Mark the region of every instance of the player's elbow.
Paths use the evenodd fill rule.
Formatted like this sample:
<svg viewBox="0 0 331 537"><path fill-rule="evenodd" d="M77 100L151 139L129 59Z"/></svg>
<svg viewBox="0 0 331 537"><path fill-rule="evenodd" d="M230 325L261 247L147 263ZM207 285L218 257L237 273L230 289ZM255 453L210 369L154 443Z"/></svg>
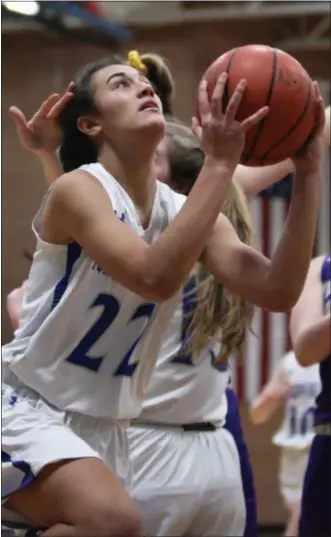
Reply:
<svg viewBox="0 0 331 537"><path fill-rule="evenodd" d="M293 342L293 350L295 354L297 361L301 367L310 367L314 362L313 358L314 358L310 345L306 342L305 334L303 334L298 337L296 342Z"/></svg>
<svg viewBox="0 0 331 537"><path fill-rule="evenodd" d="M159 267L157 263L151 263L147 255L131 261L130 269L130 273L128 281L128 287L134 292L141 296L145 299L156 303L165 301L169 299L178 291L180 283L171 271L167 270L161 264Z"/></svg>
<svg viewBox="0 0 331 537"><path fill-rule="evenodd" d="M287 285L282 282L281 285L271 286L267 286L266 300L264 305L261 307L275 313L284 313L290 311L294 307L300 296L301 290L296 288L298 287L291 285Z"/></svg>
<svg viewBox="0 0 331 537"><path fill-rule="evenodd" d="M137 271L140 282L139 284L144 296L150 300L157 302L163 302L168 300L174 296L179 290L182 282L177 272L173 270L169 270L169 266L163 263L163 259L155 259L155 257L150 256L150 249L147 247L137 266Z"/></svg>
<svg viewBox="0 0 331 537"><path fill-rule="evenodd" d="M155 302L163 302L168 300L174 296L178 290L178 285L176 284L166 275L154 273L145 273L141 283L141 287L144 297Z"/></svg>

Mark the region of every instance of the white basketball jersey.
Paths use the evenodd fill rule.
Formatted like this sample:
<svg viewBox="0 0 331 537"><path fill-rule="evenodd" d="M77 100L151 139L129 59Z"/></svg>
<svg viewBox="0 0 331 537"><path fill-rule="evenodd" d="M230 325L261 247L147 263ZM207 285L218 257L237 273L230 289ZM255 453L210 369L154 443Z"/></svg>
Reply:
<svg viewBox="0 0 331 537"><path fill-rule="evenodd" d="M216 344L211 345L197 357L193 357L185 351L187 336L187 329L194 306L194 296L191 292L194 288L194 278L192 278L184 288L181 301L178 305L172 319L162 346L155 369L148 386L142 412L139 421L169 424L180 424L210 422L223 425L227 411L227 400L225 392L229 382L229 373L227 367L220 367L216 368L213 364L220 351L220 345Z"/></svg>
<svg viewBox="0 0 331 537"><path fill-rule="evenodd" d="M38 235L37 229L43 210L42 206L32 225L37 237L37 247L26 288L20 325L13 341L3 348L3 360L24 383L40 394L50 403L61 409L114 420L135 418L140 412L144 390L153 371L164 331L173 312L178 296L161 304L151 303L120 285L112 279L85 254L77 243L66 245L55 245L44 242ZM118 218L133 229L147 244L155 241L184 203L186 198L173 192L167 185L158 182L149 228L143 230L132 201L124 190L100 163L94 163L81 168L94 176L101 184L109 196L114 211Z"/></svg>
<svg viewBox="0 0 331 537"><path fill-rule="evenodd" d="M320 380L318 363L306 368L301 367L297 361L294 352L289 352L284 357L283 366L287 379L291 386L286 403L284 418L281 426L279 430L273 438L274 444L283 447L288 447L300 449L304 449L311 444L314 434L313 428L315 407L315 399L320 391Z"/></svg>

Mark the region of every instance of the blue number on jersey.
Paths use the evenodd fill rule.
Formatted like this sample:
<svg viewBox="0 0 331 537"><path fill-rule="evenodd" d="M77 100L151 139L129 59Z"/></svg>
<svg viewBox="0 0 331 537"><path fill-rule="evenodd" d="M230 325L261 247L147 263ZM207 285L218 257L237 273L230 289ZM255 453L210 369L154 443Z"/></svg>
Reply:
<svg viewBox="0 0 331 537"><path fill-rule="evenodd" d="M87 369L96 372L98 371L105 356L101 356L92 358L88 356L88 352L91 348L110 326L117 316L121 306L115 297L105 294L100 294L91 305L90 308L102 306L103 310L100 316L80 342L70 354L66 361L70 363ZM131 347L118 368L115 372L115 376L132 376L137 366L137 363L130 364L129 361L138 343L141 338L149 320L153 313L156 304L143 304L138 307L132 316L129 322L139 318L145 317L146 321L145 325L141 330Z"/></svg>
<svg viewBox="0 0 331 537"><path fill-rule="evenodd" d="M296 407L290 407L289 411L290 415L289 419L290 431L290 437L298 434L304 436L308 432L312 431L313 427L313 420L315 413L315 407L311 407L307 408L305 412L300 416L298 415L298 411Z"/></svg>
<svg viewBox="0 0 331 537"><path fill-rule="evenodd" d="M195 290L196 284L195 279L193 276L183 288L183 308L182 306L183 316L181 338L181 349L178 356L177 356L170 361L173 363L191 366L196 366L191 355L184 352L189 338L188 329L193 317L197 302L198 299ZM212 349L208 349L211 357L211 363L214 368L221 372L224 372L228 370L228 366L223 364L215 365L216 356Z"/></svg>
<svg viewBox="0 0 331 537"><path fill-rule="evenodd" d="M137 366L137 362L130 364L129 362L132 355L143 334L143 332L146 326L148 321L152 315L156 304L148 303L149 304L144 304L138 307L134 314L132 316L129 322L139 318L146 318L146 322L140 334L135 341L126 355L118 368L115 372L115 376L132 376Z"/></svg>
<svg viewBox="0 0 331 537"><path fill-rule="evenodd" d="M194 366L191 355L184 353L188 340L188 329L194 314L195 309L197 300L197 295L195 291L196 281L195 283L195 278L191 278L183 288L183 300L182 309L183 317L182 321L181 342L181 350L179 355L172 359L172 363L183 364L189 366Z"/></svg>

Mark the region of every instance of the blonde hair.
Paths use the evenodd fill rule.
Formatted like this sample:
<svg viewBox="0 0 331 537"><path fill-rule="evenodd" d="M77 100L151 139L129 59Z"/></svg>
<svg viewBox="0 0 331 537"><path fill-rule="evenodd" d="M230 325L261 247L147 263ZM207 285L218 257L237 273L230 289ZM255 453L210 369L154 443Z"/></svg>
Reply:
<svg viewBox="0 0 331 537"><path fill-rule="evenodd" d="M204 267L199 266L194 274L196 282L194 302L196 306L193 317L188 326L188 337L185 351L196 355L213 341L219 341L221 345L221 361L226 363L231 354L240 355L245 338L247 328L250 328L253 315L253 305L230 292L224 285L219 283ZM179 190L188 194L199 174L203 163L204 157L197 138L188 127L176 120L168 120L166 133L169 141L168 148L168 155L171 172L171 181ZM227 200L224 204L222 212L230 221L242 242L246 244L256 246L256 242L252 227L252 223L245 196L238 184L232 182Z"/></svg>

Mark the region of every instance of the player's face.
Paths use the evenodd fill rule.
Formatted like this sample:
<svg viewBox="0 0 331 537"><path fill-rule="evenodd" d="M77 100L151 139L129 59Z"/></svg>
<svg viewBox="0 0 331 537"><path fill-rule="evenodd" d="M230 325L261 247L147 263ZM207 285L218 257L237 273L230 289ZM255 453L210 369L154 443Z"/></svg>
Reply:
<svg viewBox="0 0 331 537"><path fill-rule="evenodd" d="M163 137L164 129L164 120L161 103L147 78L135 69L126 65L110 65L100 70L94 74L92 83L95 105L100 115L98 122L107 138L126 141L135 134L155 137L156 143Z"/></svg>

